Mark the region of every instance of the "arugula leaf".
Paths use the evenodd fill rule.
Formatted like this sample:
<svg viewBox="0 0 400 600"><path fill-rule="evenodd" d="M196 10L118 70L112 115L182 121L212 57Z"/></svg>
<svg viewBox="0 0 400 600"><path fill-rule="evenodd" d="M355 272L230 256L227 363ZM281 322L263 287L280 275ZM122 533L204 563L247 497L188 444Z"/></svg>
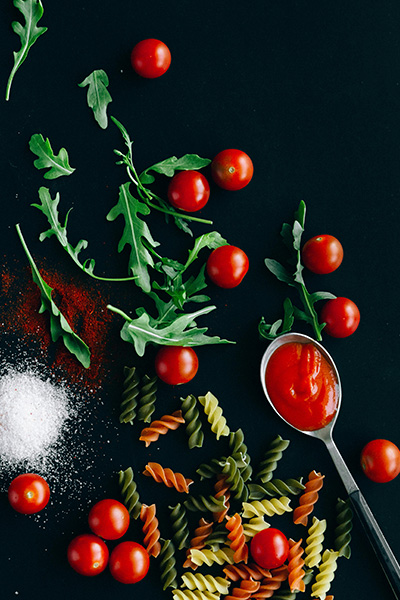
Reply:
<svg viewBox="0 0 400 600"><path fill-rule="evenodd" d="M122 215L125 221L125 225L123 233L118 246L118 251L121 252L127 244L131 247L129 262L129 268L136 279L136 284L148 293L151 289L151 285L148 267L154 267L154 262L151 254L148 249L157 247L160 244L154 240L146 223L141 219L139 215L149 215L150 209L147 205L131 195L129 190L130 184L129 182L120 186L119 198L117 204L111 209L106 218L110 221L114 221L118 216ZM148 248L143 242L147 242Z"/></svg>
<svg viewBox="0 0 400 600"><path fill-rule="evenodd" d="M215 306L210 306L193 313L180 315L171 324L157 328L157 321L153 319L143 310L138 318L132 319L118 308L108 305L108 309L118 314L124 318L126 322L122 327L121 334L122 339L133 344L138 355L143 357L147 343L159 345L188 346L196 346L210 344L233 343L215 336L211 337L206 335L207 327L199 328L196 326L195 319L200 316L208 313L215 309Z"/></svg>
<svg viewBox="0 0 400 600"><path fill-rule="evenodd" d="M305 225L306 205L302 200L297 210L294 214L294 221L292 226L284 222L281 231L281 236L290 253L287 261L290 266L295 268L294 272L290 271L276 260L265 258L266 266L270 272L274 274L277 279L297 289L303 306L303 311L290 303L284 304L285 317L283 321L279 320L271 325L266 324L263 317L259 324L259 332L261 336L270 339L290 331L295 318L308 322L312 326L317 340L322 341L321 333L325 325L319 323L317 313L313 305L318 301L337 297L329 292L317 292L310 294L306 287L303 276L303 266L301 260L301 240Z"/></svg>
<svg viewBox="0 0 400 600"><path fill-rule="evenodd" d="M21 49L17 52L13 52L14 60L14 64L7 83L5 99L9 101L11 87L15 74L27 57L29 50L36 41L38 37L47 31L47 27L38 27L37 25L43 14L44 10L41 0L13 0L14 5L23 15L25 19L25 27L18 21L12 21L12 30L19 36L21 43Z"/></svg>
<svg viewBox="0 0 400 600"><path fill-rule="evenodd" d="M54 179L63 176L71 175L75 170L74 168L70 167L68 154L65 148L61 148L59 154L55 155L52 149L50 142L48 138L44 139L41 134L33 134L29 142L29 146L31 151L39 157L34 162L34 166L38 169L50 168L43 176L47 179Z"/></svg>
<svg viewBox="0 0 400 600"><path fill-rule="evenodd" d="M108 125L107 106L112 100L111 96L108 91L107 88L109 84L109 80L107 75L104 70L95 70L78 85L82 88L88 86L87 97L88 106L93 109L94 116L101 128L106 129Z"/></svg>
<svg viewBox="0 0 400 600"><path fill-rule="evenodd" d="M168 177L173 177L176 171L187 170L197 170L202 168L211 163L210 159L201 158L196 154L187 154L179 158L173 156L155 164L147 168L140 174L139 179L142 184L150 184L155 181L155 177L149 174L149 171L164 175Z"/></svg>
<svg viewBox="0 0 400 600"><path fill-rule="evenodd" d="M19 224L16 225L17 232L31 267L32 278L40 290L41 298L41 305L39 311L41 313L48 311L50 315L50 330L52 341L56 342L60 337L66 347L79 361L85 368L89 368L90 364L90 350L83 340L73 331L62 313L52 299L52 289L43 279L31 255L24 239Z"/></svg>
<svg viewBox="0 0 400 600"><path fill-rule="evenodd" d="M77 266L90 276L96 279L106 281L122 281L133 280L135 277L123 278L111 278L94 275L95 259L86 259L82 264L79 258L80 252L88 247L88 240L81 239L75 247L69 243L67 235L67 223L69 215L72 209L69 210L65 218L64 225L60 224L58 208L60 197L59 193L52 199L48 188L42 187L39 190L39 197L42 203L30 205L40 210L47 218L50 228L39 235L39 240L42 241L55 235L61 245L73 260Z"/></svg>

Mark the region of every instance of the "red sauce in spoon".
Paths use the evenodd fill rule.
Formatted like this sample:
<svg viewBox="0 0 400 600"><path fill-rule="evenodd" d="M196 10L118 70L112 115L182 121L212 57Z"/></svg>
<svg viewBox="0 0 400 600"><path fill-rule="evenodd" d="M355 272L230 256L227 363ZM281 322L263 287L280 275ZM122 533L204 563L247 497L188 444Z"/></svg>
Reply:
<svg viewBox="0 0 400 600"><path fill-rule="evenodd" d="M279 347L273 353L269 359L265 375L268 394L277 411L285 420L298 429L308 431L316 430L326 426L333 418L338 408L338 383L333 369L326 359L313 343L290 342Z"/></svg>

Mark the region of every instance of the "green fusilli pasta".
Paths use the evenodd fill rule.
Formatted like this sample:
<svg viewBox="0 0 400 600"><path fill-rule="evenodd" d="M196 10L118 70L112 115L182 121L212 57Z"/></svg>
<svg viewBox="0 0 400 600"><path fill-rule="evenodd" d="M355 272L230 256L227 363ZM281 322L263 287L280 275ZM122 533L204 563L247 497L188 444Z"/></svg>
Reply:
<svg viewBox="0 0 400 600"><path fill-rule="evenodd" d="M230 433L229 438L229 447L231 451L231 455L236 462L243 478L244 482L246 482L251 479L252 473L252 468L250 462L250 458L247 452L247 447L244 442L244 435L242 429L239 428L237 431Z"/></svg>
<svg viewBox="0 0 400 600"><path fill-rule="evenodd" d="M298 495L306 488L302 483L302 478L296 479L289 478L288 480L273 479L265 483L251 483L248 485L249 491L249 498L252 500L260 500L266 497L266 496L273 497L285 495Z"/></svg>
<svg viewBox="0 0 400 600"><path fill-rule="evenodd" d="M229 540L228 540L227 536L229 532L228 531L223 523L216 525L213 530L210 534L205 541L205 545L215 551L221 547L221 546L229 544Z"/></svg>
<svg viewBox="0 0 400 600"><path fill-rule="evenodd" d="M147 423L151 421L151 417L155 409L156 396L157 388L157 383L158 379L157 376L149 377L148 375L144 375L141 381L140 390L140 394L138 398L138 403L139 407L138 409L137 416L139 420Z"/></svg>
<svg viewBox="0 0 400 600"><path fill-rule="evenodd" d="M226 479L226 483L230 485L230 489L233 493L235 498L243 502L248 499L248 489L245 483L235 460L231 456L227 458L225 463L222 468L222 474L227 476Z"/></svg>
<svg viewBox="0 0 400 600"><path fill-rule="evenodd" d="M172 539L174 546L181 550L189 546L189 532L188 521L185 508L182 504L178 503L175 507L168 507L172 510L170 516L171 520L172 528L174 532Z"/></svg>
<svg viewBox="0 0 400 600"><path fill-rule="evenodd" d="M200 403L203 407L209 423L211 424L211 430L215 434L218 441L221 436L229 436L230 430L223 415L222 410L219 404L218 400L211 392L207 392L206 396L200 396L198 399Z"/></svg>
<svg viewBox="0 0 400 600"><path fill-rule="evenodd" d="M139 385L140 381L135 367L128 368L130 367L125 366L123 371L124 377L123 386L122 401L120 405L120 414L119 419L120 423L128 423L132 425L136 416L137 398L139 394Z"/></svg>
<svg viewBox="0 0 400 600"><path fill-rule="evenodd" d="M334 534L335 535L334 546L335 550L338 551L339 555L349 559L351 555L351 550L350 546L351 538L351 532L353 525L352 521L353 517L353 512L350 506L349 500L344 501L339 498L336 507L336 526Z"/></svg>
<svg viewBox="0 0 400 600"><path fill-rule="evenodd" d="M118 475L119 475L119 481L120 489L123 500L123 502L130 514L132 516L136 519L139 517L141 508L141 503L139 500L139 495L137 491L137 486L135 480L134 481L133 469L130 467L123 471L121 470Z"/></svg>
<svg viewBox="0 0 400 600"><path fill-rule="evenodd" d="M311 526L308 531L308 536L306 539L305 555L304 562L306 566L312 568L318 565L321 560L321 555L323 548L324 535L326 530L326 519L320 520L313 516L313 521Z"/></svg>
<svg viewBox="0 0 400 600"><path fill-rule="evenodd" d="M210 479L216 475L220 474L223 465L227 458L223 457L220 459L212 459L209 464L205 463L201 464L196 471L197 474L199 474L201 479Z"/></svg>
<svg viewBox="0 0 400 600"><path fill-rule="evenodd" d="M169 587L172 587L174 589L178 587L175 553L175 548L172 541L169 539L165 539L167 540L162 540L162 545L160 553L160 558L161 580L164 591Z"/></svg>
<svg viewBox="0 0 400 600"><path fill-rule="evenodd" d="M189 448L199 447L203 447L204 435L202 428L202 424L200 420L200 414L197 405L197 401L195 395L190 395L185 398L181 398L182 404L182 411L186 424L186 432L189 437L188 442Z"/></svg>
<svg viewBox="0 0 400 600"><path fill-rule="evenodd" d="M190 511L213 512L220 512L226 508L223 496L216 498L212 495L206 497L202 495L197 496L193 496L189 495L188 499L184 503L185 507Z"/></svg>
<svg viewBox="0 0 400 600"><path fill-rule="evenodd" d="M289 445L289 440L283 440L279 434L271 443L262 460L259 466L259 470L256 475L256 479L258 479L265 483L271 480L274 472L277 466L278 462L282 457L284 451Z"/></svg>

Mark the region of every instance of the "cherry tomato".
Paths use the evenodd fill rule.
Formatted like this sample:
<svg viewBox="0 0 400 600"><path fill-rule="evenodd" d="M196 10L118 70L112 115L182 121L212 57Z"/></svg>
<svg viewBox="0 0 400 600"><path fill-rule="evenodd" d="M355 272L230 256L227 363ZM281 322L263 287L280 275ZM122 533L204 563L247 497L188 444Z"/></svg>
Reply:
<svg viewBox="0 0 400 600"><path fill-rule="evenodd" d="M287 538L280 530L273 528L267 528L257 533L252 539L250 546L250 552L255 562L261 567L267 569L273 569L282 565L288 556L289 550L289 544Z"/></svg>
<svg viewBox="0 0 400 600"><path fill-rule="evenodd" d="M161 41L156 39L150 38L141 41L135 45L131 53L131 64L136 73L142 77L151 79L159 77L167 71L171 63L171 54L169 48Z"/></svg>
<svg viewBox="0 0 400 600"><path fill-rule="evenodd" d="M167 384L176 385L186 383L193 379L197 372L198 368L198 359L197 355L193 349L189 347L173 346L163 346L158 352L155 358L155 369L158 377Z"/></svg>
<svg viewBox="0 0 400 600"><path fill-rule="evenodd" d="M323 330L325 332L332 337L341 338L347 337L354 333L358 326L360 321L360 313L358 308L354 302L344 297L337 297L337 298L329 300L324 304L320 314L320 323L327 323Z"/></svg>
<svg viewBox="0 0 400 600"><path fill-rule="evenodd" d="M97 535L104 539L111 540L118 539L124 535L129 527L130 519L129 512L123 504L116 500L108 499L104 499L95 504L90 510L88 520L90 529Z"/></svg>
<svg viewBox="0 0 400 600"><path fill-rule="evenodd" d="M400 449L393 443L384 439L377 439L369 442L363 449L361 453L361 466L366 476L373 481L380 483L391 481L400 473Z"/></svg>
<svg viewBox="0 0 400 600"><path fill-rule="evenodd" d="M247 185L252 178L254 170L252 161L248 155L242 151L234 149L226 149L216 155L211 164L211 172L214 182L223 189L235 191L241 189Z"/></svg>
<svg viewBox="0 0 400 600"><path fill-rule="evenodd" d="M135 583L143 579L146 575L149 569L149 556L145 548L136 542L130 541L126 541L117 545L113 550L110 557L110 570L113 577L118 581L122 583L129 584Z"/></svg>
<svg viewBox="0 0 400 600"><path fill-rule="evenodd" d="M109 552L105 542L95 535L91 534L83 534L74 538L70 543L68 547L67 554L68 561L71 567L77 572L82 575L89 576L94 576L100 574L107 566L109 556Z"/></svg>
<svg viewBox="0 0 400 600"><path fill-rule="evenodd" d="M225 245L217 248L211 253L207 261L206 268L207 273L211 280L218 286L224 288L233 288L239 285L248 271L249 265L249 261L247 255L240 248L230 245Z"/></svg>
<svg viewBox="0 0 400 600"><path fill-rule="evenodd" d="M33 514L41 511L48 503L50 495L49 487L46 481L39 475L31 473L26 473L18 476L12 481L8 489L8 498L11 505L17 512L24 514Z"/></svg>
<svg viewBox="0 0 400 600"><path fill-rule="evenodd" d="M200 210L207 204L210 194L210 188L207 180L200 172L193 170L187 170L179 172L173 176L168 188L168 198L171 205L186 212L194 212Z"/></svg>
<svg viewBox="0 0 400 600"><path fill-rule="evenodd" d="M302 257L304 265L312 272L318 274L327 274L336 270L342 262L343 258L343 248L339 240L333 236L324 234L316 236L308 240L304 245L302 251Z"/></svg>

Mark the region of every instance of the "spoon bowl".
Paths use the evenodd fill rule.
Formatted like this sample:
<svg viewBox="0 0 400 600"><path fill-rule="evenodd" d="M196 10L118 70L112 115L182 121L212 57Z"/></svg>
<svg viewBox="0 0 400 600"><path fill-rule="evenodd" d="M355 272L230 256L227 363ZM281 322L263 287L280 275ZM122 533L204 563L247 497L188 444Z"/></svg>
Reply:
<svg viewBox="0 0 400 600"><path fill-rule="evenodd" d="M353 507L363 526L366 534L374 550L396 598L400 600L400 567L390 547L364 498L334 442L331 434L339 413L342 397L342 391L339 373L333 359L322 345L306 335L294 332L281 335L270 343L261 360L260 373L262 388L267 399L275 412L289 425L298 431L312 437L319 439L324 442L341 478ZM332 370L337 384L337 408L331 420L323 428L312 430L303 430L294 426L282 416L273 403L268 392L266 380L266 371L270 358L279 347L289 343L313 344L325 359Z"/></svg>

